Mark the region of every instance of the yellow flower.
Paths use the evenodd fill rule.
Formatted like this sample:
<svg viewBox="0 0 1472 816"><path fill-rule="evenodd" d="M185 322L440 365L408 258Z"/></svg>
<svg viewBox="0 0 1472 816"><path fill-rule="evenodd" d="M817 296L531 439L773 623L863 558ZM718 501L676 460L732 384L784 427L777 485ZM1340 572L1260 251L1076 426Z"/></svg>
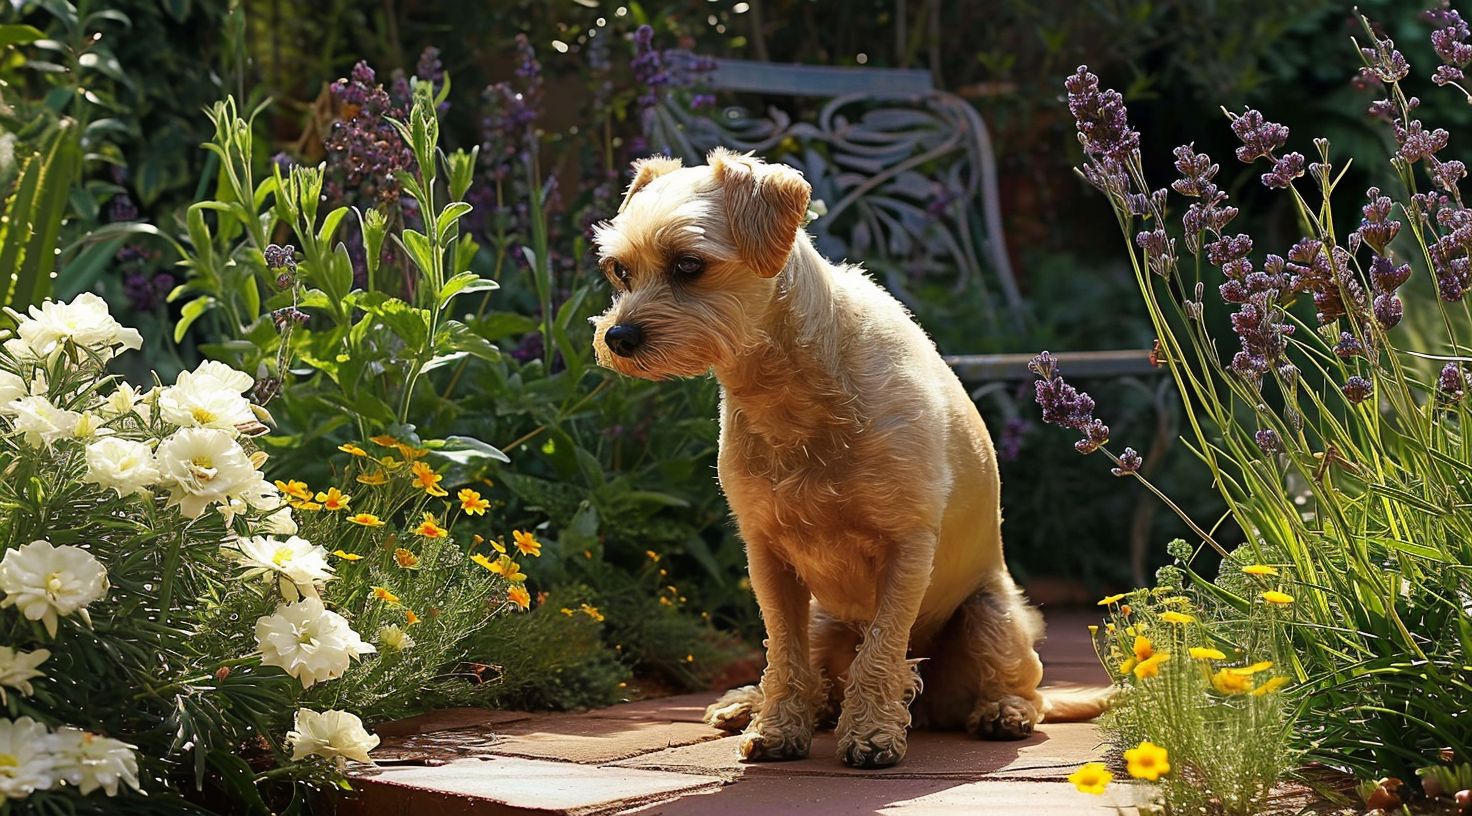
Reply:
<svg viewBox="0 0 1472 816"><path fill-rule="evenodd" d="M1221 660L1226 658L1224 653L1214 648L1204 647L1191 647L1188 652L1193 659L1206 660Z"/></svg>
<svg viewBox="0 0 1472 816"><path fill-rule="evenodd" d="M347 517L347 521L361 526L370 527L379 527L385 524L380 518L371 513L359 513Z"/></svg>
<svg viewBox="0 0 1472 816"><path fill-rule="evenodd" d="M356 457L366 457L368 454L364 449L352 443L347 443L338 446L338 450L349 454Z"/></svg>
<svg viewBox="0 0 1472 816"><path fill-rule="evenodd" d="M1116 603L1125 598L1127 593L1122 593L1120 594L1110 595L1097 602L1097 605L1102 606L1108 606Z"/></svg>
<svg viewBox="0 0 1472 816"><path fill-rule="evenodd" d="M438 485L442 481L443 476L434 472L433 468L422 462L414 462L411 469L411 477L416 487L423 489L430 496L442 497L448 495L447 491Z"/></svg>
<svg viewBox="0 0 1472 816"><path fill-rule="evenodd" d="M1134 640L1133 645L1133 652L1137 660L1143 661L1151 657L1154 653L1153 644L1148 638L1142 635L1137 635Z"/></svg>
<svg viewBox="0 0 1472 816"><path fill-rule="evenodd" d="M1287 677L1281 676L1274 676L1266 681L1255 689L1251 691L1251 696L1262 696L1279 690L1289 682Z"/></svg>
<svg viewBox="0 0 1472 816"><path fill-rule="evenodd" d="M542 545L535 537L533 533L514 529L513 534L514 543L518 550L522 555L536 557L540 555Z"/></svg>
<svg viewBox="0 0 1472 816"><path fill-rule="evenodd" d="M419 616L412 610L405 609L406 617L406 625L413 625L420 622Z"/></svg>
<svg viewBox="0 0 1472 816"><path fill-rule="evenodd" d="M396 469L403 463L391 455L387 455L378 459L379 463L385 468L390 469Z"/></svg>
<svg viewBox="0 0 1472 816"><path fill-rule="evenodd" d="M428 454L428 450L421 448L416 448L405 443L400 443L394 447L406 461L412 461L424 458Z"/></svg>
<svg viewBox="0 0 1472 816"><path fill-rule="evenodd" d="M1149 781L1155 781L1171 771L1167 749L1144 740L1135 748L1124 751L1128 772L1132 777Z"/></svg>
<svg viewBox="0 0 1472 816"><path fill-rule="evenodd" d="M1274 567L1268 565L1258 564L1252 564L1242 568L1242 572L1249 575L1258 576L1274 576L1278 575L1278 570Z"/></svg>
<svg viewBox="0 0 1472 816"><path fill-rule="evenodd" d="M653 562L658 562L661 558L660 554L652 550L646 550L646 556Z"/></svg>
<svg viewBox="0 0 1472 816"><path fill-rule="evenodd" d="M492 539L489 543L493 550L500 554L505 555L507 551L506 547L501 541Z"/></svg>
<svg viewBox="0 0 1472 816"><path fill-rule="evenodd" d="M382 447L389 448L394 448L401 444L397 439L392 436L386 435L370 436L370 441Z"/></svg>
<svg viewBox="0 0 1472 816"><path fill-rule="evenodd" d="M1222 669L1212 675L1212 683L1218 692L1229 695L1236 695L1246 693L1251 690L1253 683L1251 676L1234 672L1229 669Z"/></svg>
<svg viewBox="0 0 1472 816"><path fill-rule="evenodd" d="M1102 794L1113 779L1113 775L1103 763L1092 762L1084 765L1068 776L1067 780L1071 783L1081 792L1096 795Z"/></svg>
<svg viewBox="0 0 1472 816"><path fill-rule="evenodd" d="M1140 661L1133 669L1134 676L1141 680L1157 676L1159 672L1160 665L1169 660L1171 655L1167 652L1159 652L1146 659Z"/></svg>
<svg viewBox="0 0 1472 816"><path fill-rule="evenodd" d="M508 556L502 555L497 561L494 570L513 583L525 581L527 576L520 571L520 566Z"/></svg>
<svg viewBox="0 0 1472 816"><path fill-rule="evenodd" d="M572 617L574 615L574 611L571 608L564 607L559 610L562 614L568 617Z"/></svg>
<svg viewBox="0 0 1472 816"><path fill-rule="evenodd" d="M386 603L393 605L399 604L400 599L392 592L388 588L380 586L372 586L371 588L375 598Z"/></svg>
<svg viewBox="0 0 1472 816"><path fill-rule="evenodd" d="M312 493L304 482L293 480L287 481L275 480L274 485L290 498L300 501L310 501L312 498Z"/></svg>
<svg viewBox="0 0 1472 816"><path fill-rule="evenodd" d="M326 493L321 492L317 493L315 497L316 501L321 503L323 509L330 511L334 511L346 509L351 499L351 496L341 493L337 487L330 487Z"/></svg>
<svg viewBox="0 0 1472 816"><path fill-rule="evenodd" d="M489 506L489 502L481 497L481 493L469 488L465 488L458 491L458 498L461 504L461 509L469 515L484 515Z"/></svg>
<svg viewBox="0 0 1472 816"><path fill-rule="evenodd" d="M444 538L448 536L448 531L439 525L431 513L424 513L422 522L414 529L414 533L420 536L428 538Z"/></svg>
<svg viewBox="0 0 1472 816"><path fill-rule="evenodd" d="M1126 675L1130 674L1139 661L1135 658L1131 657L1119 664L1120 675ZM661 598L662 602L665 599Z"/></svg>
<svg viewBox="0 0 1472 816"><path fill-rule="evenodd" d="M1261 661L1250 666L1235 668L1230 668L1229 671L1243 676L1252 675L1272 668L1273 664L1271 661Z"/></svg>
<svg viewBox="0 0 1472 816"><path fill-rule="evenodd" d="M337 557L347 561L354 561L362 559L362 555L346 552L341 549L336 549L332 554Z"/></svg>
<svg viewBox="0 0 1472 816"><path fill-rule="evenodd" d="M598 622L603 622L606 618L597 608L586 603L582 603L579 610L588 616Z"/></svg>
<svg viewBox="0 0 1472 816"><path fill-rule="evenodd" d="M518 584L512 587L508 590L508 600L524 610L529 608L531 599L529 593L523 585Z"/></svg>
<svg viewBox="0 0 1472 816"><path fill-rule="evenodd" d="M1189 615L1172 610L1161 613L1160 619L1168 623L1177 624L1189 624L1195 622L1195 618Z"/></svg>
<svg viewBox="0 0 1472 816"><path fill-rule="evenodd" d="M419 559L413 552L405 548L400 547L395 549L394 554L395 559L399 566L406 569L411 569L417 567Z"/></svg>
<svg viewBox="0 0 1472 816"><path fill-rule="evenodd" d="M365 473L359 474L356 478L357 482L365 485L378 486L388 483L388 475L384 472L379 470L372 473Z"/></svg>
<svg viewBox="0 0 1472 816"><path fill-rule="evenodd" d="M1278 605L1287 605L1293 603L1294 599L1291 595L1275 590L1270 590L1262 593L1261 596L1263 600L1271 604Z"/></svg>
<svg viewBox="0 0 1472 816"><path fill-rule="evenodd" d="M499 571L495 563L482 554L477 553L470 556L470 560L474 563L494 573Z"/></svg>
<svg viewBox="0 0 1472 816"><path fill-rule="evenodd" d="M306 512L314 512L322 509L322 505L313 501L294 501L289 504L295 509Z"/></svg>

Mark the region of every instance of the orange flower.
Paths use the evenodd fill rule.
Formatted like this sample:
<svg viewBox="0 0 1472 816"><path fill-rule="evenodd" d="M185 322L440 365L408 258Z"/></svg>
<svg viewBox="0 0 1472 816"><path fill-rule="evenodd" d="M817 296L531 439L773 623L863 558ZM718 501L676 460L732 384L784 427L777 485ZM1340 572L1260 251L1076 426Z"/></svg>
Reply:
<svg viewBox="0 0 1472 816"><path fill-rule="evenodd" d="M411 477L416 487L423 489L429 496L442 497L448 495L447 491L438 484L443 480L443 476L434 472L433 468L422 462L414 462L411 469Z"/></svg>
<svg viewBox="0 0 1472 816"><path fill-rule="evenodd" d="M530 605L530 596L524 585L519 584L508 589L508 600L524 610L528 609Z"/></svg>
<svg viewBox="0 0 1472 816"><path fill-rule="evenodd" d="M513 530L513 536L515 545L520 553L525 556L539 557L541 550L541 544L535 537L533 533L519 530Z"/></svg>
<svg viewBox="0 0 1472 816"><path fill-rule="evenodd" d="M406 625L413 625L420 622L419 616L412 610L406 609Z"/></svg>
<svg viewBox="0 0 1472 816"><path fill-rule="evenodd" d="M371 586L372 592L375 598L391 605L398 605L400 601L399 597L387 588L380 586Z"/></svg>
<svg viewBox="0 0 1472 816"><path fill-rule="evenodd" d="M431 513L424 513L423 520L414 530L415 534L428 538L444 538L448 536L448 531L439 525Z"/></svg>
<svg viewBox="0 0 1472 816"><path fill-rule="evenodd" d="M413 552L405 548L400 547L395 549L394 554L395 559L399 566L406 569L412 569L417 567L419 560Z"/></svg>
<svg viewBox="0 0 1472 816"><path fill-rule="evenodd" d="M366 457L368 454L364 449L352 443L347 443L338 446L338 450L349 454L356 457Z"/></svg>
<svg viewBox="0 0 1472 816"><path fill-rule="evenodd" d="M484 515L489 506L489 502L482 498L481 494L472 488L465 488L458 491L457 495L463 511L471 515Z"/></svg>
<svg viewBox="0 0 1472 816"><path fill-rule="evenodd" d="M384 526L385 522L375 515L371 513L360 513L347 517L347 521L361 526L370 527L379 527Z"/></svg>
<svg viewBox="0 0 1472 816"><path fill-rule="evenodd" d="M365 485L376 486L385 484L389 481L387 474L380 470L370 474L368 473L359 474L356 478L357 482Z"/></svg>
<svg viewBox="0 0 1472 816"><path fill-rule="evenodd" d="M329 511L334 511L346 509L351 499L351 496L341 493L337 487L330 487L326 493L320 492L316 494L315 500L321 503L322 508Z"/></svg>
<svg viewBox="0 0 1472 816"><path fill-rule="evenodd" d="M1153 645L1149 638L1142 635L1137 635L1133 643L1133 652L1136 659L1142 661L1151 657L1154 653Z"/></svg>
<svg viewBox="0 0 1472 816"><path fill-rule="evenodd" d="M411 461L421 459L428 455L428 450L421 448L416 448L404 443L400 443L394 447L406 461Z"/></svg>
<svg viewBox="0 0 1472 816"><path fill-rule="evenodd" d="M312 493L305 483L295 480L285 481L277 480L273 483L284 494L290 498L300 501L310 501L312 498Z"/></svg>
<svg viewBox="0 0 1472 816"><path fill-rule="evenodd" d="M373 443L382 447L393 448L401 444L397 439L392 436L386 435L378 435L369 438Z"/></svg>

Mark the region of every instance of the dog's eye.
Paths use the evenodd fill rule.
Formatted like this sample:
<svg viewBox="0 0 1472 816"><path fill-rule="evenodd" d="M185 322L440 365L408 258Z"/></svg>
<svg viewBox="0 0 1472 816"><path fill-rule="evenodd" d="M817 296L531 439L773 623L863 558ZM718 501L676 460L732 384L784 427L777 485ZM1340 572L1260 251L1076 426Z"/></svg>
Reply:
<svg viewBox="0 0 1472 816"><path fill-rule="evenodd" d="M627 268L621 262L615 261L612 264L612 274L616 279L625 289L629 288L630 280L630 274Z"/></svg>
<svg viewBox="0 0 1472 816"><path fill-rule="evenodd" d="M704 262L701 258L690 255L680 256L675 262L674 267L676 274L683 278L693 278L699 276L704 270Z"/></svg>

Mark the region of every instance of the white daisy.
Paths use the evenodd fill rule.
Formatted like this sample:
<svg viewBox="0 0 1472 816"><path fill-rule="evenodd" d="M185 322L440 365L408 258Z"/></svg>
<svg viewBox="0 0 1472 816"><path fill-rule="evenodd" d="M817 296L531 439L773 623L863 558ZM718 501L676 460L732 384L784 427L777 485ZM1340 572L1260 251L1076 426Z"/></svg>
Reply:
<svg viewBox="0 0 1472 816"><path fill-rule="evenodd" d="M150 487L158 482L160 475L151 449L146 443L109 437L89 444L84 452L88 472L82 481L117 491L119 496L147 492Z"/></svg>
<svg viewBox="0 0 1472 816"><path fill-rule="evenodd" d="M367 732L358 716L345 711L333 710L318 712L303 708L297 711L293 730L287 733L287 740L292 749L292 760L297 761L313 754L334 760L341 770L349 759L364 762L373 762L368 753L380 743L379 737Z"/></svg>
<svg viewBox="0 0 1472 816"><path fill-rule="evenodd" d="M256 536L238 541L236 556L247 569L247 575L271 575L279 578L280 591L289 603L301 597L319 598L319 586L334 578L333 570L327 561L327 550L294 535L284 540L270 537Z"/></svg>
<svg viewBox="0 0 1472 816"><path fill-rule="evenodd" d="M101 788L110 797L117 796L121 782L136 790L140 790L136 747L127 743L68 726L58 729L53 737L57 777L76 787L84 797Z"/></svg>
<svg viewBox="0 0 1472 816"><path fill-rule="evenodd" d="M96 558L81 548L68 545L55 547L45 540L38 540L6 552L0 563L0 592L5 593L0 608L16 606L26 619L42 621L50 636L56 636L59 617L79 613L90 623L85 606L104 597L109 587L106 570Z"/></svg>
<svg viewBox="0 0 1472 816"><path fill-rule="evenodd" d="M51 656L50 650L40 649L29 652L20 651L8 646L0 646L0 705L9 702L4 688L9 687L28 697L35 693L31 683L32 679L46 676L37 668Z"/></svg>
<svg viewBox="0 0 1472 816"><path fill-rule="evenodd" d="M337 678L347 671L353 659L376 650L374 646L364 642L343 617L326 609L319 598L307 598L297 603L280 605L274 614L264 616L257 621L255 634L264 665L280 667L308 687L318 682Z"/></svg>

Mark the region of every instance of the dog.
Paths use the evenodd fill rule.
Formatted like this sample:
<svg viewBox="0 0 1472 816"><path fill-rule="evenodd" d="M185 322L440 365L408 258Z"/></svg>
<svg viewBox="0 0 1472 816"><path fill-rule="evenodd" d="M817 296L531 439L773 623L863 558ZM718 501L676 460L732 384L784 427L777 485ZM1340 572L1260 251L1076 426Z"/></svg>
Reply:
<svg viewBox="0 0 1472 816"><path fill-rule="evenodd" d="M611 307L592 320L598 363L624 375L654 380L715 374L721 388L718 476L747 549L750 579L765 624L767 665L758 685L730 691L707 710L707 723L744 734L739 751L749 761L806 758L815 727L835 714L839 757L850 766L870 768L895 765L907 752L907 727L962 728L984 739L1024 739L1043 718L1089 720L1105 706L1103 691L1063 696L1041 695L1042 665L1034 647L1044 633L1041 615L1027 604L1006 569L1001 541L1000 482L992 440L968 393L903 306L858 268L823 259L804 230L812 189L798 170L718 148L694 168L667 156L640 160L616 217L595 227L598 263L614 290Z"/></svg>

